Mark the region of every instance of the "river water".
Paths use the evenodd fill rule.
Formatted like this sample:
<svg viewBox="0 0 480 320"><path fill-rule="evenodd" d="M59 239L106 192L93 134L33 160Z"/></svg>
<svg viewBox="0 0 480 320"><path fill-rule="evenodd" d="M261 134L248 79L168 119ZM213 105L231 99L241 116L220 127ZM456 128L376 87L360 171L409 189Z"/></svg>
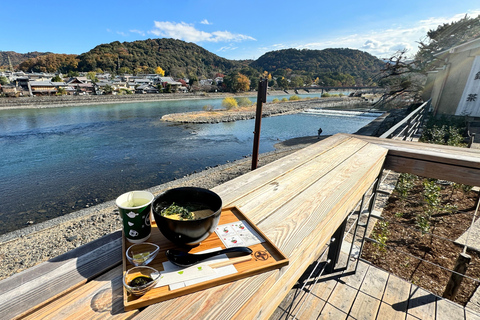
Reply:
<svg viewBox="0 0 480 320"><path fill-rule="evenodd" d="M205 104L220 107L222 99L188 100L130 103L38 109L0 110L0 222L0 234L24 227L28 221L40 222L99 203L114 199L121 193L131 190L149 188L206 168L239 159L252 153L254 120L247 120L230 123L208 124L173 124L160 121L162 115L178 112L199 111ZM300 114L262 118L260 153L274 151L274 143L296 137L316 135L318 128L322 128L324 136L341 132L352 133L372 121L373 117L350 117Z"/></svg>

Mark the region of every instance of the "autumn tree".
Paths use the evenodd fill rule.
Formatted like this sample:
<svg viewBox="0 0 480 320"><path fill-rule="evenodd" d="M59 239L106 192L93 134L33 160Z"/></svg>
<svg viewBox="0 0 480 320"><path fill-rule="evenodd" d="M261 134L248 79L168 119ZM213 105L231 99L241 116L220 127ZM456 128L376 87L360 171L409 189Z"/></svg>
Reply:
<svg viewBox="0 0 480 320"><path fill-rule="evenodd" d="M165 76L165 72L162 68L158 66L157 68L156 66L155 73L156 74L157 74L161 76Z"/></svg>
<svg viewBox="0 0 480 320"><path fill-rule="evenodd" d="M237 85L235 89L236 89L235 91L245 92L250 90L250 80L246 75L240 74L239 73L237 80Z"/></svg>

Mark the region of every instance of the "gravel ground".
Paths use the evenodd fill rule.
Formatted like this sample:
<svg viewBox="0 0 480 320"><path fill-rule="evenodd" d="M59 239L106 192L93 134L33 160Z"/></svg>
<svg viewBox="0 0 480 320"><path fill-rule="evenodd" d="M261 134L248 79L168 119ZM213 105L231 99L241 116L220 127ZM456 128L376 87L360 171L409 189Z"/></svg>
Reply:
<svg viewBox="0 0 480 320"><path fill-rule="evenodd" d="M71 250L82 245L118 230L122 227L116 206L113 200L99 205L78 211L68 215L6 234L0 236L0 280ZM169 188L184 186L195 186L210 189L249 171L251 166L251 157L213 168L148 189L155 195ZM281 158L318 140L311 137L305 137L305 139L299 139L293 147L281 143L277 146L277 151L259 155L259 167Z"/></svg>

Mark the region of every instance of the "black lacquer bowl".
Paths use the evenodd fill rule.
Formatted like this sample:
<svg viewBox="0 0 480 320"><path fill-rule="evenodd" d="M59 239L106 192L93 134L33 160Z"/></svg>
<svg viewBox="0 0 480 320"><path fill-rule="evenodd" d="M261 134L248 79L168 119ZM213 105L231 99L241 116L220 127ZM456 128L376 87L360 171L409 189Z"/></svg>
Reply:
<svg viewBox="0 0 480 320"><path fill-rule="evenodd" d="M198 244L210 236L215 230L219 222L222 206L222 199L215 193L207 189L194 187L181 187L168 190L157 196L152 205L152 210L157 226L163 235L169 240L178 245L182 245L193 246ZM214 213L207 217L196 220L175 220L161 216L161 211L165 208L169 207L174 202L178 205L189 203L200 203L211 209Z"/></svg>

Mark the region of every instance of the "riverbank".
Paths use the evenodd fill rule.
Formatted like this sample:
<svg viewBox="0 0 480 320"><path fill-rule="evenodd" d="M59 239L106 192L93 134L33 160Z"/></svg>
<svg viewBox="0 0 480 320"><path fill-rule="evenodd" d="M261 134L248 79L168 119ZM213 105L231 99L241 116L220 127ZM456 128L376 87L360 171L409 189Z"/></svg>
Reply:
<svg viewBox="0 0 480 320"><path fill-rule="evenodd" d="M229 97L246 97L256 96L257 92L249 92L236 94L224 92L212 93L199 92L197 93L180 93L158 94L151 94L111 95L96 95L74 96L48 96L30 97L0 98L0 110L15 109L50 108L87 105L107 104L128 103L149 102L170 100L203 99L207 99ZM285 95L284 91L270 91L269 95Z"/></svg>

